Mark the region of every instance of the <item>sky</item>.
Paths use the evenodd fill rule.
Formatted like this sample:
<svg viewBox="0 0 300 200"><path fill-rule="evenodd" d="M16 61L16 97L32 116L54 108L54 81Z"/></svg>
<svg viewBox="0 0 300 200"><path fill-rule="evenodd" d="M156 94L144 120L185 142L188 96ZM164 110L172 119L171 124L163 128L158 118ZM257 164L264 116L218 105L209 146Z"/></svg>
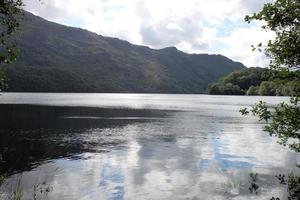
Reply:
<svg viewBox="0 0 300 200"><path fill-rule="evenodd" d="M105 36L116 37L130 42L134 44L144 45L157 49L174 46L180 50L189 53L198 53L221 54L244 64L248 67L266 67L269 61L263 53L253 52L251 46L261 42L265 42L274 37L273 33L260 30L261 24L255 22L249 24L244 21L245 15L257 12L262 8L263 4L272 0L42 0L42 3L37 0L24 0L26 10L51 21L70 26L79 27L99 34Z"/></svg>

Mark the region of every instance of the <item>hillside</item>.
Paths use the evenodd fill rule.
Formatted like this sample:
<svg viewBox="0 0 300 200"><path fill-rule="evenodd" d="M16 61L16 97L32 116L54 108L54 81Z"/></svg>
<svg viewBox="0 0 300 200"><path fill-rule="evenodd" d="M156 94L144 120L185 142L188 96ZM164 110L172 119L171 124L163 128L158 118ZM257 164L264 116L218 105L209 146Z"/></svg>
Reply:
<svg viewBox="0 0 300 200"><path fill-rule="evenodd" d="M221 77L233 71L244 67L241 63L235 62L221 55L195 54L188 54L180 51L173 47L157 50L142 46L134 45L116 38L104 37L82 29L64 26L56 23L50 22L26 12L24 21L16 38L20 53L16 63L5 67L8 79L8 87L7 91L14 92L124 92L147 93L205 93L209 83L216 81Z"/></svg>
<svg viewBox="0 0 300 200"><path fill-rule="evenodd" d="M276 71L272 71L266 68L246 68L244 69L238 70L231 73L230 74L219 79L218 83L209 84L208 89L208 94L219 95L249 95L272 96L292 96L300 92L299 71L290 72L286 74L284 72ZM283 79L279 77L285 76L286 77Z"/></svg>

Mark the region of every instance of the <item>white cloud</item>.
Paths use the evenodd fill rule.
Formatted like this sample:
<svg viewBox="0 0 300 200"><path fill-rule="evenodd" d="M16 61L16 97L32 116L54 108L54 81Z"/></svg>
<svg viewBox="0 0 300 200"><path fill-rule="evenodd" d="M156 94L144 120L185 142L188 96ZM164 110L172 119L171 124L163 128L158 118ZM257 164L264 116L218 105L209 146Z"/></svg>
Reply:
<svg viewBox="0 0 300 200"><path fill-rule="evenodd" d="M42 4L35 0L25 0L26 5L25 9L49 20L68 25L75 26L87 29L105 36L111 36L130 41L131 43L147 45L154 48L162 48L168 46L175 46L184 51L196 53L221 53L235 60L240 61L249 66L265 65L267 61L264 55L256 53L252 53L250 45L257 43L260 38L264 42L270 34L260 32L258 26L248 26L243 21L245 15L259 10L263 4L272 0L184 0L105 0L44 0ZM226 34L220 34L227 26ZM229 24L232 29L228 29Z"/></svg>
<svg viewBox="0 0 300 200"><path fill-rule="evenodd" d="M219 41L224 44L227 48L219 50L220 53L233 59L237 61L243 62L245 65L253 67L260 66L264 67L268 66L269 61L263 52L253 51L251 45L256 45L263 41L267 41L271 38L273 38L273 33L260 30L256 27L251 28L240 28L232 31L229 36L225 37L219 38Z"/></svg>

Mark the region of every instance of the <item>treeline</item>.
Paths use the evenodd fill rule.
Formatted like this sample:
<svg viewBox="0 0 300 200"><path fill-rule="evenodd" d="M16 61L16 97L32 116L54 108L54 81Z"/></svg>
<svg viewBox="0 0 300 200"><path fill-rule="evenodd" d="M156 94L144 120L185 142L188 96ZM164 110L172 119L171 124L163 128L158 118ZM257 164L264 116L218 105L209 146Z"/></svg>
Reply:
<svg viewBox="0 0 300 200"><path fill-rule="evenodd" d="M291 72L275 72L268 69L262 68L256 68L248 68L232 72L228 75L222 78L216 83L210 84L208 87L208 94L221 95L249 95L272 96L291 96L296 94L300 92L299 71ZM284 81L279 78L283 76L287 77Z"/></svg>

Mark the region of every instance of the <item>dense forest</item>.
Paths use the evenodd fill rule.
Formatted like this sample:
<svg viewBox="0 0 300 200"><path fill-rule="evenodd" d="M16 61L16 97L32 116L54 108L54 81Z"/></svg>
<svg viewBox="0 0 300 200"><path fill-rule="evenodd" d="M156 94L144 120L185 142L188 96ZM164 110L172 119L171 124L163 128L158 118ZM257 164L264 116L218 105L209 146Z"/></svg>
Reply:
<svg viewBox="0 0 300 200"><path fill-rule="evenodd" d="M283 72L278 72L264 68L256 68L247 68L235 71L224 77L220 78L217 83L213 83L208 86L208 94L223 95L250 95L273 96L291 96L296 94L300 92L300 84L299 79L295 78L300 75L298 71L290 73L286 73L285 79L282 79L281 76L285 76Z"/></svg>
<svg viewBox="0 0 300 200"><path fill-rule="evenodd" d="M14 92L89 92L156 93L205 93L209 83L216 81L221 77L235 70L245 68L243 64L231 60L221 55L195 54L187 54L173 47L156 50L145 46L133 45L126 41L120 40L116 38L104 37L82 29L64 26L56 23L50 22L26 12L20 28L20 32L15 36L20 53L15 64L5 66L8 87L5 91Z"/></svg>

